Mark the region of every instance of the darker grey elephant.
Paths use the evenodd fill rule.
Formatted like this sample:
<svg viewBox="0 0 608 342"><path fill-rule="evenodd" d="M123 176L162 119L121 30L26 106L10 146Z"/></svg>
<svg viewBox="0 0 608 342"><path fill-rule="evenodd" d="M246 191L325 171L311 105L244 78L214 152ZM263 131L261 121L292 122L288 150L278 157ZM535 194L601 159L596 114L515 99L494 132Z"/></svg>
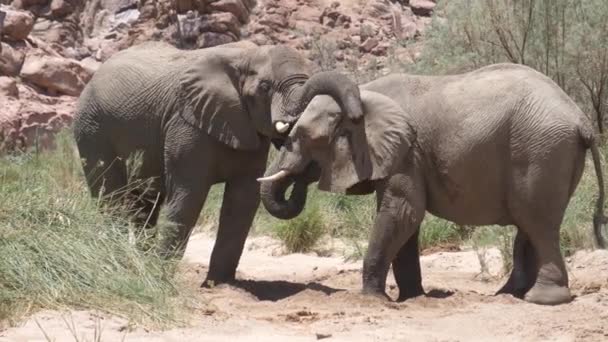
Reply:
<svg viewBox="0 0 608 342"><path fill-rule="evenodd" d="M149 42L118 53L101 66L81 95L74 124L74 133L87 181L93 196L104 195L104 199L125 201L133 211L136 224L140 227L155 226L161 204L165 206L167 218L176 228L173 236L164 240L162 251L168 255L181 256L211 186L217 183L226 183L216 242L212 254L207 279L218 283L232 280L249 230L260 200L257 178L263 174L271 141L280 145L296 119L291 113L301 112L302 106L316 94L330 94L350 112L362 115L358 88L341 88L343 76L334 72L312 74L309 62L294 50L283 46L260 46L247 42L239 42L201 50L181 51L165 43ZM125 160L140 151L141 160L133 179L129 179Z"/></svg>
<svg viewBox="0 0 608 342"><path fill-rule="evenodd" d="M461 225L514 225L518 228L514 246L514 269L506 284L499 292L510 293L535 303L556 304L570 301L568 277L559 245L559 232L565 210L583 172L587 148L591 150L599 185L599 198L594 220L597 243L602 246L601 225L607 221L603 215L604 187L599 158L591 123L570 98L550 79L528 67L510 64L497 64L464 74L438 77L397 74L386 76L360 86L365 116L362 124L343 118L343 110L328 96L315 96L295 125L278 156L262 179L262 202L274 216L288 218L298 213L290 208L303 198L285 199L285 189L294 181L308 182L317 181L321 190L351 194L377 193L377 214L363 265L363 293L385 296L385 282L391 262L402 300L422 294L417 234L426 211Z"/></svg>

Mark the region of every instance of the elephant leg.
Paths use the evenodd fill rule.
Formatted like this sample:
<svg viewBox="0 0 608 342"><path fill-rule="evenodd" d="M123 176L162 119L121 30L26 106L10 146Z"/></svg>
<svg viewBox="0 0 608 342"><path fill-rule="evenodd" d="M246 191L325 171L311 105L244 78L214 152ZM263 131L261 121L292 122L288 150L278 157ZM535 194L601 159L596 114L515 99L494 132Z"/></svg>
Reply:
<svg viewBox="0 0 608 342"><path fill-rule="evenodd" d="M160 253L167 258L171 257L182 258L189 238L192 230L199 216L212 183L209 176L205 174L205 168L196 167L202 163L191 160L197 157L189 155L190 160L176 160L166 163L165 172L166 172L165 179L166 203L164 209L166 218L169 223L167 227L162 227L161 236L161 241L159 245Z"/></svg>
<svg viewBox="0 0 608 342"><path fill-rule="evenodd" d="M533 303L549 305L559 304L571 301L572 297L568 285L568 275L560 248L560 229L565 211L569 201L571 190L578 180L576 174L576 164L573 158L580 148L568 140L564 140L552 150L543 154L543 158L533 159L523 167L513 168L512 173L511 192L509 202L510 212L515 224L525 234L532 248L524 248L526 256L528 250L532 250L534 255L535 263L524 262L528 267L535 268L531 278L525 280L534 283L524 296L525 300ZM571 180L570 184L563 180Z"/></svg>
<svg viewBox="0 0 608 342"><path fill-rule="evenodd" d="M537 266L536 263L537 257L534 249L530 241L524 232L518 228L513 247L513 268L509 278L505 284L496 294L501 294L505 293L510 294L518 298L523 298L526 292L533 286L536 279Z"/></svg>
<svg viewBox="0 0 608 342"><path fill-rule="evenodd" d="M102 196L103 201L109 203L115 202L123 196L125 196L119 192L127 187L127 171L125 161L112 152L109 144L104 144L102 140L92 144L85 139L80 139L77 143L82 162L83 169L91 195L95 198Z"/></svg>
<svg viewBox="0 0 608 342"><path fill-rule="evenodd" d="M419 254L418 241L419 229L414 234L400 249L392 263L393 272L395 280L399 289L399 294L398 301L404 301L410 298L416 297L425 294L422 285L420 261Z"/></svg>
<svg viewBox="0 0 608 342"><path fill-rule="evenodd" d="M133 220L136 226L141 230L145 230L156 226L159 216L160 210L165 198L164 193L160 190L161 182L157 180L153 180L149 186L135 188L129 191L129 201L130 208L133 213Z"/></svg>
<svg viewBox="0 0 608 342"><path fill-rule="evenodd" d="M203 285L216 284L229 282L234 280L236 271L244 246L247 237L260 201L260 186L254 177L247 177L230 180L226 183L221 210L219 221L219 226L215 244L211 255L209 271Z"/></svg>
<svg viewBox="0 0 608 342"><path fill-rule="evenodd" d="M537 257L537 264L534 284L529 291L525 294L524 299L527 301L539 304L553 305L568 302L572 299L568 286L568 277L563 258L560 251L559 228L555 226L548 230L545 226L531 226L526 231Z"/></svg>
<svg viewBox="0 0 608 342"><path fill-rule="evenodd" d="M422 176L411 166L411 174L395 174L378 187L378 210L363 265L363 293L388 298L385 292L386 280L390 264L397 256L399 251L416 233L424 217L426 200ZM407 255L403 258L411 259L411 255ZM402 279L406 276L399 274L399 278ZM408 271L416 268L409 266Z"/></svg>

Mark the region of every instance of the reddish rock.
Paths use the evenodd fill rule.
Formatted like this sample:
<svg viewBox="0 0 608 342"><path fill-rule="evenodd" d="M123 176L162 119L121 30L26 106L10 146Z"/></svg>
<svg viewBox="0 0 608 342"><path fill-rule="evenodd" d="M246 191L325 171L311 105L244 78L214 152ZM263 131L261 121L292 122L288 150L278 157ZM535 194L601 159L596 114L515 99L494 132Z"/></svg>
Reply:
<svg viewBox="0 0 608 342"><path fill-rule="evenodd" d="M378 46L379 42L376 38L367 38L359 47L361 51L369 53L370 52L377 46Z"/></svg>
<svg viewBox="0 0 608 342"><path fill-rule="evenodd" d="M203 48L210 47L229 43L239 40L234 36L227 33L205 32L199 36L197 43L198 48Z"/></svg>
<svg viewBox="0 0 608 342"><path fill-rule="evenodd" d="M385 56L387 53L390 46L388 43L381 43L376 46L376 47L372 49L371 53L374 55L379 56Z"/></svg>
<svg viewBox="0 0 608 342"><path fill-rule="evenodd" d="M226 12L231 13L237 17L240 23L244 24L248 22L250 9L240 0L220 0L218 1L212 2L208 5L212 10L220 12Z"/></svg>
<svg viewBox="0 0 608 342"><path fill-rule="evenodd" d="M298 20L308 21L315 22L320 22L321 14L322 16L322 11L314 7L302 7L302 8L296 11L293 15L293 19Z"/></svg>
<svg viewBox="0 0 608 342"><path fill-rule="evenodd" d="M34 19L32 15L28 12L24 11L10 10L4 9L6 13L2 35L12 40L23 40L28 37L34 25Z"/></svg>
<svg viewBox="0 0 608 342"><path fill-rule="evenodd" d="M79 63L75 61L63 58L46 56L33 55L27 57L21 70L21 77L28 82L32 83L49 91L72 96L78 96L93 74Z"/></svg>
<svg viewBox="0 0 608 342"><path fill-rule="evenodd" d="M0 101L3 105L3 109L0 113L0 153L21 150L27 147L52 148L54 144L54 135L59 131L71 123L75 105L76 99L72 97L51 97L38 94L31 88L18 84L19 94L19 99L11 97L3 97L0 93Z"/></svg>
<svg viewBox="0 0 608 342"><path fill-rule="evenodd" d="M55 18L60 18L65 16L73 12L74 11L74 7L70 1L68 0L52 0L50 6L51 15Z"/></svg>
<svg viewBox="0 0 608 342"><path fill-rule="evenodd" d="M0 75L16 76L19 74L22 65L24 61L25 57L24 53L13 48L12 46L5 43L0 43L1 48L0 51Z"/></svg>
<svg viewBox="0 0 608 342"><path fill-rule="evenodd" d="M338 50L333 53L334 58L338 61L344 61L345 57L344 51Z"/></svg>
<svg viewBox="0 0 608 342"><path fill-rule="evenodd" d="M220 12L211 14L207 15L203 15L200 20L200 30L203 32L210 32L223 33L230 32L236 37L240 37L240 25L238 20L236 16L229 12Z"/></svg>
<svg viewBox="0 0 608 342"><path fill-rule="evenodd" d="M274 29L279 29L287 27L288 23L288 21L286 17L276 14L268 14L259 20L260 24L268 26Z"/></svg>
<svg viewBox="0 0 608 342"><path fill-rule="evenodd" d="M428 0L410 0L409 4L411 9L413 13L419 16L430 16L436 6L436 3L432 1Z"/></svg>
<svg viewBox="0 0 608 342"><path fill-rule="evenodd" d="M16 81L14 79L4 76L0 76L0 98L4 96L9 97L17 98L19 94Z"/></svg>

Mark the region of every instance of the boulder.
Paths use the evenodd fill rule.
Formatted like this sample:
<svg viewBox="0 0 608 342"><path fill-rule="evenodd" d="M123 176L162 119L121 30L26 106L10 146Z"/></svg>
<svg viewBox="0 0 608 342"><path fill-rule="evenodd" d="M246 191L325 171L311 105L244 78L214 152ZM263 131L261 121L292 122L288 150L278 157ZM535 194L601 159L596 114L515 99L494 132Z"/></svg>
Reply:
<svg viewBox="0 0 608 342"><path fill-rule="evenodd" d="M288 20L286 17L279 14L273 13L275 14L268 14L259 20L259 23L262 25L268 26L272 28L273 29L277 30L288 27Z"/></svg>
<svg viewBox="0 0 608 342"><path fill-rule="evenodd" d="M22 65L24 61L25 57L24 53L14 48L10 45L5 43L0 43L0 75L15 76L19 74Z"/></svg>
<svg viewBox="0 0 608 342"><path fill-rule="evenodd" d="M61 18L66 16L74 11L74 7L72 3L70 1L66 0L52 0L50 6L51 16L54 18Z"/></svg>
<svg viewBox="0 0 608 342"><path fill-rule="evenodd" d="M6 9L2 9L6 14L4 21L4 26L1 34L9 39L14 41L23 40L28 37L34 25L34 18L29 12Z"/></svg>
<svg viewBox="0 0 608 342"><path fill-rule="evenodd" d="M64 58L47 56L33 55L27 57L21 70L21 77L25 80L38 86L46 89L52 93L58 93L73 96L78 96L92 75L91 71L85 68L78 62Z"/></svg>
<svg viewBox="0 0 608 342"><path fill-rule="evenodd" d="M203 15L200 20L200 30L203 32L209 32L224 33L228 32L232 33L236 37L240 37L240 25L237 17L233 14L229 12L220 12L207 15Z"/></svg>
<svg viewBox="0 0 608 342"><path fill-rule="evenodd" d="M411 0L409 4L412 11L415 15L422 16L430 16L436 6L436 3L432 1L428 0Z"/></svg>
<svg viewBox="0 0 608 342"><path fill-rule="evenodd" d="M102 63L96 60L95 58L91 57L87 57L80 61L80 64L92 74L96 72L98 70Z"/></svg>
<svg viewBox="0 0 608 342"><path fill-rule="evenodd" d="M16 81L14 79L4 76L0 76L0 97L8 97L17 98L19 94Z"/></svg>
<svg viewBox="0 0 608 342"><path fill-rule="evenodd" d="M238 39L232 35L228 32L224 33L210 32L202 32L198 38L197 43L198 48L214 47L213 46L221 45L237 41Z"/></svg>
<svg viewBox="0 0 608 342"><path fill-rule="evenodd" d="M370 37L371 38L367 38L359 47L361 51L369 53L370 52L375 48L378 46L379 42L376 38Z"/></svg>
<svg viewBox="0 0 608 342"><path fill-rule="evenodd" d="M247 23L249 19L249 14L251 9L247 7L241 0L220 0L209 3L209 7L214 11L223 12L227 12L232 14L238 18L239 22L243 24Z"/></svg>

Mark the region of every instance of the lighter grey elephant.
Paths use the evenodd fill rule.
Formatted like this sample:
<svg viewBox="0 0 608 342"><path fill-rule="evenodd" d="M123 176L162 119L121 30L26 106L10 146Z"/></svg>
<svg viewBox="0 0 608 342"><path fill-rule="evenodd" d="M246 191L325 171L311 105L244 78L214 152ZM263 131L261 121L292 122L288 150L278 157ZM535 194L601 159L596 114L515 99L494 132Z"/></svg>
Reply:
<svg viewBox="0 0 608 342"><path fill-rule="evenodd" d="M601 226L607 221L603 215L604 187L599 157L590 121L567 95L550 79L528 67L510 64L497 64L464 74L437 77L396 74L380 78L360 87L364 111L364 122L358 124L344 118L343 112L330 97L316 96L307 107L262 181L262 202L274 216L286 218L298 213L290 209L297 198L285 199L285 189L296 180L317 181L321 190L351 194L366 194L375 191L377 195L377 214L363 265L363 293L384 296L386 279L391 263L400 294L399 301L423 294L418 253L418 231L426 211L461 225L514 225L518 228L514 246L514 268L508 281L499 292L509 293L538 304L559 304L571 300L567 274L559 245L559 232L565 210L583 172L587 148L591 149L599 186L599 197L595 219L595 238L602 247Z"/></svg>
<svg viewBox="0 0 608 342"><path fill-rule="evenodd" d="M252 43L240 42L200 50L182 51L164 43L153 42L135 46L116 54L101 66L80 96L74 127L74 133L87 181L93 196L103 195L104 199L125 201L133 211L135 222L140 227L153 226L157 220L161 204L165 205L167 219L175 224L176 232L161 246L164 254L181 256L211 186L217 183L226 183L216 241L211 257L207 280L217 283L233 280L245 241L260 200L257 178L263 174L271 141L280 146L297 117L290 114L301 112L303 104L317 94L330 94L350 112L360 117L362 113L358 87L348 89L341 86L345 77L334 72L312 74L310 63L293 49L281 46L258 46ZM126 160L140 151L141 162L132 179L128 179Z"/></svg>

